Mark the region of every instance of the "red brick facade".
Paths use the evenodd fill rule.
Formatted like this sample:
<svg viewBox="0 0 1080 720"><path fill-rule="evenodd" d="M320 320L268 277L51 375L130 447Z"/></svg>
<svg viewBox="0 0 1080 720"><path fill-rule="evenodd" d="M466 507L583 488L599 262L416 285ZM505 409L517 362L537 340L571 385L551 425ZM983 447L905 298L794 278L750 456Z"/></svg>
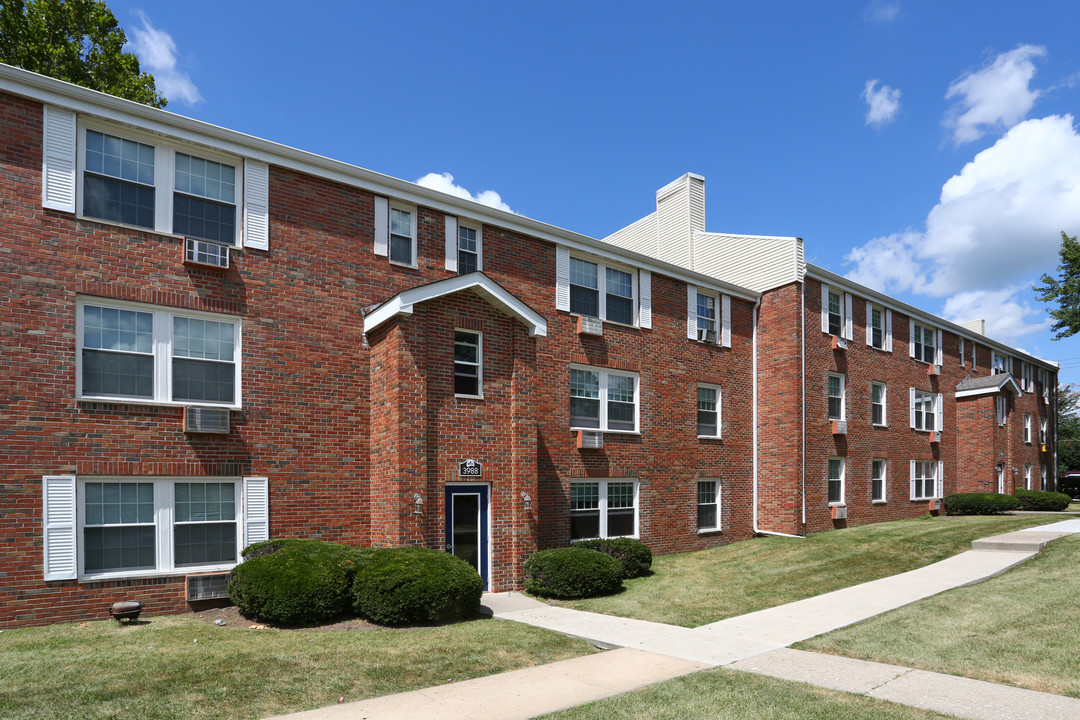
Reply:
<svg viewBox="0 0 1080 720"><path fill-rule="evenodd" d="M1007 493L1018 482L1011 468L1019 467L1051 463L1038 444L1039 424L1050 412L1035 392L1013 399L1009 424L998 428L990 395L947 401L942 442L908 428L907 387L950 393L964 377L989 374L990 348L979 346L979 370L959 366L956 337L946 332L944 372L935 378L907 354L907 318L894 312L895 351L888 355L860 344L862 299L855 299L856 339L840 351L820 329L820 288L813 278L759 294L567 233L430 193L430 206L416 200L416 267L393 264L376 252L378 197L394 197L396 185L372 189L368 176L303 171L288 152L269 162L269 249L235 248L228 271L182 263L184 238L46 209L42 202L44 107L30 88L8 78L0 90L0 280L5 290L0 322L0 394L8 399L2 421L5 460L0 470L0 627L100 617L114 600L142 599L150 614L185 610L184 572L45 581L43 477L95 478L267 478L270 537L312 537L358 545L446 545L446 488L460 482L459 463L477 460L490 493L490 588L521 588L524 559L536 549L570 542L571 485L581 480L631 480L636 484L635 533L658 553L694 550L752 537L756 530L798 534L835 527L826 499L825 466L830 455L846 458L848 524L922 515L928 503L909 501L906 463L913 457L944 460L946 491L989 488L997 456L1005 459ZM138 307L206 313L240 323L240 398L227 435L187 434L178 404L90 401L77 397L79 302L136 302ZM602 336L578 333L577 316L557 308L557 245L573 248L576 255L625 268L651 291L651 327L604 322ZM604 432L602 449L579 449L570 424L570 367L593 368L637 377L637 432ZM447 207L482 216L484 287L427 298L365 333L366 318L402 293L456 277L445 268ZM688 339L687 284L730 297L730 347ZM454 329L482 333L483 397L463 397L454 393ZM721 388L721 439L697 437L697 384ZM848 434L835 436L827 419L826 374L846 374ZM719 481L719 530L698 533L698 479ZM888 429L869 426L869 382L889 385ZM889 460L888 502L871 504L868 470L871 457ZM542 334L496 298L492 291L512 298L544 321ZM1035 442L1024 445L1017 419L1030 412ZM755 504L755 389L757 394L757 495ZM233 136L222 141L223 152L240 153Z"/></svg>

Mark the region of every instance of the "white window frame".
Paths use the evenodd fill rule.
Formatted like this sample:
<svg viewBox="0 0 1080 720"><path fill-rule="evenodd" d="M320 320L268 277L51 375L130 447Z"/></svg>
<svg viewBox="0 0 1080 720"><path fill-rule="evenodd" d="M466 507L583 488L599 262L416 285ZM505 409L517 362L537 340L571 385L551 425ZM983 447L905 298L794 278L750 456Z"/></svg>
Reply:
<svg viewBox="0 0 1080 720"><path fill-rule="evenodd" d="M1032 419L1030 413L1024 412L1023 433L1023 440L1025 444L1030 445L1032 441Z"/></svg>
<svg viewBox="0 0 1080 720"><path fill-rule="evenodd" d="M245 545L245 518L242 500L242 479L237 477L104 477L80 476L77 481L77 516L76 537L78 580L83 581L101 581L117 579L191 574L209 572L228 571L238 563L215 563L202 565L185 565L177 568L174 559L174 488L176 484L218 483L233 484L236 531L236 554L237 562L241 559L241 551ZM85 503L87 483L152 483L154 487L154 519L156 554L156 567L136 570L128 569L89 572L85 571L85 544L84 535L86 512Z"/></svg>
<svg viewBox="0 0 1080 720"><path fill-rule="evenodd" d="M829 457L826 462L826 498L830 507L835 506L844 506L846 495L846 465L845 458L839 457ZM839 482L839 500L829 500L829 488L835 482ZM837 463L838 471L838 477L832 477L833 462Z"/></svg>
<svg viewBox="0 0 1080 720"><path fill-rule="evenodd" d="M1024 464L1024 488L1027 490L1031 490L1032 472L1032 464Z"/></svg>
<svg viewBox="0 0 1080 720"><path fill-rule="evenodd" d="M1044 491L1044 492L1048 490L1048 469L1046 465L1042 464L1040 466L1040 482L1041 480L1040 490Z"/></svg>
<svg viewBox="0 0 1080 720"><path fill-rule="evenodd" d="M838 373L828 373L827 382L827 398L828 402L827 413L829 420L846 421L846 380L845 375ZM831 406L831 401L834 397L838 397L840 409L838 418L833 416ZM839 396L832 395L831 390L831 384L830 380L834 378L839 379Z"/></svg>
<svg viewBox="0 0 1080 720"><path fill-rule="evenodd" d="M575 260L595 265L597 269L597 286L595 290L598 294L598 317L605 322L630 327L637 326L639 321L639 292L638 273L635 268L609 262L602 258L571 253L570 258L571 262ZM608 269L628 274L631 280L631 314L630 323L625 323L607 318L607 304L608 288L607 273ZM574 286L567 275L568 290ZM571 315L585 315L571 309Z"/></svg>
<svg viewBox="0 0 1080 720"><path fill-rule="evenodd" d="M454 345L455 352L453 360L454 366L455 397L482 399L484 396L483 367L483 334L481 331L462 328L455 328L454 332L455 334ZM475 366L477 371L477 394L460 393L456 392L456 379L458 375L457 369L459 364L471 366ZM476 340L475 345L477 349L477 363L472 363L462 361L458 361L456 356L457 338L457 333L465 333L475 336Z"/></svg>
<svg viewBox="0 0 1080 720"><path fill-rule="evenodd" d="M824 333L849 340L854 340L853 327L853 297L850 293L838 291L833 292L828 284L822 283L821 327ZM831 319L832 314L830 300L830 295L835 295L838 299L838 307L839 327L837 332L833 332Z"/></svg>
<svg viewBox="0 0 1080 720"><path fill-rule="evenodd" d="M871 481L870 485L871 493L871 500L872 504L887 504L887 495L888 460L881 458L873 458L871 461ZM874 490L876 482L880 481L880 496L875 496ZM880 466L880 476L874 474Z"/></svg>
<svg viewBox="0 0 1080 720"><path fill-rule="evenodd" d="M597 510L599 514L599 531L598 538L623 537L640 538L640 486L638 481L632 478L607 478L603 479L585 478L576 478L571 480L571 485L578 484L598 484L598 503ZM630 535L621 535L613 536L608 533L608 489L609 483L631 483L633 487L633 519L634 533ZM572 538L571 542L597 538L579 538ZM570 509L569 513L583 513L583 511Z"/></svg>
<svg viewBox="0 0 1080 720"><path fill-rule="evenodd" d="M1040 422L1040 445L1046 445L1048 437L1048 426L1047 419L1043 418Z"/></svg>
<svg viewBox="0 0 1080 720"><path fill-rule="evenodd" d="M1004 374L1008 372L1008 361L1007 357L992 350L991 352L992 358L991 371L991 375Z"/></svg>
<svg viewBox="0 0 1080 720"><path fill-rule="evenodd" d="M387 212L386 225L387 232L386 239L386 251L388 262L392 265L413 268L418 268L417 215L417 206L389 199ZM403 262L393 259L393 241L394 237L392 219L394 210L409 213L410 217L410 249L411 257L409 262Z"/></svg>
<svg viewBox="0 0 1080 720"><path fill-rule="evenodd" d="M732 330L731 325L731 296L710 290L706 290L692 285L687 285L687 338L705 343L707 338L705 331L710 330L715 333L715 344L725 347L731 347ZM715 317L710 319L698 314L698 303L701 296L713 300ZM711 319L712 327L707 326ZM706 326L701 326L704 321Z"/></svg>
<svg viewBox="0 0 1080 720"><path fill-rule="evenodd" d="M483 250L482 227L481 225L468 221L459 219L457 223L457 235L455 245L455 254L458 274L464 274L462 270L461 255L463 251L461 247L461 230L472 230L475 234L475 241L476 271L483 271Z"/></svg>
<svg viewBox="0 0 1080 720"><path fill-rule="evenodd" d="M935 393L910 388L910 428L920 432L943 432L943 394ZM927 418L931 419L928 424Z"/></svg>
<svg viewBox="0 0 1080 720"><path fill-rule="evenodd" d="M910 495L910 501L923 501L937 499L941 494L941 472L943 465L942 461L924 460L911 460ZM932 483L932 494L926 496L925 492L928 479Z"/></svg>
<svg viewBox="0 0 1080 720"><path fill-rule="evenodd" d="M698 383L696 387L699 392L702 389L711 390L715 392L714 400L715 406L714 410L716 430L715 434L710 435L701 433L701 424L695 416L695 423L697 427L697 438L710 439L722 438L722 399L723 395L721 386L713 384L703 383ZM709 411L701 411L699 393L696 394L697 413Z"/></svg>
<svg viewBox="0 0 1080 720"><path fill-rule="evenodd" d="M1004 426L1007 424L1009 412L1008 402L1008 398L1002 395L997 395L995 399L996 418L998 426Z"/></svg>
<svg viewBox="0 0 1080 720"><path fill-rule="evenodd" d="M696 507L699 511L697 517L697 530L699 534L722 531L722 487L719 478L698 478L695 487L696 503ZM716 510L716 521L714 526L702 526L700 522L700 507L714 505ZM714 503L701 503L701 486L706 483L711 484L713 492Z"/></svg>
<svg viewBox="0 0 1080 720"><path fill-rule="evenodd" d="M639 434L641 418L640 395L640 376L637 372L618 371L588 365L570 364L570 370L576 370L597 373L599 382L599 427L586 427L574 425L571 416L570 429L577 430L618 434ZM609 380L611 376L631 378L634 384L634 399L635 417L634 429L610 429L608 418L608 400ZM569 393L569 373L567 377ZM568 395L568 399L573 396Z"/></svg>
<svg viewBox="0 0 1080 720"><path fill-rule="evenodd" d="M209 406L242 409L242 330L240 318L232 316L84 296L79 296L76 305L76 399L83 401L95 401L124 404L179 406ZM90 306L148 313L153 314L153 359L154 373L153 396L149 398L135 396L87 395L83 391L84 310L85 306ZM234 377L234 402L228 403L199 400L173 400L172 354L173 344L173 320L176 316L228 324L233 325Z"/></svg>
<svg viewBox="0 0 1080 720"><path fill-rule="evenodd" d="M77 165L76 188L76 215L91 221L164 234L173 234L173 209L175 193L175 154L180 153L230 166L234 171L234 239L226 246L238 248L243 244L243 231L242 210L245 196L244 187L244 163L242 159L202 146L188 145L178 140L168 139L124 126L117 126L97 120L84 120L80 118L77 135L76 161ZM87 143L86 136L87 130L93 131L154 147L154 176L155 216L153 228L126 224L116 220L86 216L83 207L84 203Z"/></svg>
<svg viewBox="0 0 1080 720"><path fill-rule="evenodd" d="M871 424L876 427L888 427L887 402L887 384L880 382L872 381L870 398L871 402ZM881 422L874 422L874 416L873 412L876 405L880 405L881 411ZM880 402L874 402L874 394L875 388L880 388Z"/></svg>
<svg viewBox="0 0 1080 720"><path fill-rule="evenodd" d="M938 365L942 364L942 350L943 340L942 331L938 328L918 322L912 318L909 322L910 337L909 342L909 355L919 362ZM926 344L925 339L928 332L932 340L932 344ZM927 354L931 354L931 359L926 359Z"/></svg>
<svg viewBox="0 0 1080 720"><path fill-rule="evenodd" d="M888 344L886 332L886 317L887 309L867 301L866 304L867 311L866 324L866 337L867 345L879 350L885 350ZM873 322L875 310L878 314L880 322L880 327L876 327ZM880 335L880 344L874 344L874 331L878 331Z"/></svg>

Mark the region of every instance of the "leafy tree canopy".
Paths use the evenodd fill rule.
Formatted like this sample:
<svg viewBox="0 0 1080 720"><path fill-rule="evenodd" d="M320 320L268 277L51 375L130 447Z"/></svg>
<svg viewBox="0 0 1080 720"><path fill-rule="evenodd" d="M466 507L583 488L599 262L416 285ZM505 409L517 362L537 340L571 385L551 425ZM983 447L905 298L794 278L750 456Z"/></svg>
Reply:
<svg viewBox="0 0 1080 720"><path fill-rule="evenodd" d="M1076 414L1080 407L1080 394L1074 385L1059 385L1057 395L1057 430L1059 479L1067 470L1080 470L1080 417Z"/></svg>
<svg viewBox="0 0 1080 720"><path fill-rule="evenodd" d="M1056 334L1054 339L1072 336L1080 331L1080 244L1076 236L1070 237L1062 231L1062 245L1059 251L1060 263L1057 267L1061 277L1056 278L1044 273L1041 278L1042 286L1034 286L1033 290L1038 293L1037 299L1042 302L1056 304L1056 308L1047 309L1049 314L1055 322L1051 328Z"/></svg>
<svg viewBox="0 0 1080 720"><path fill-rule="evenodd" d="M140 71L138 58L133 54L122 51L126 41L125 33L103 0L0 0L0 61L14 66L155 107L164 107L168 101L157 92L153 76Z"/></svg>

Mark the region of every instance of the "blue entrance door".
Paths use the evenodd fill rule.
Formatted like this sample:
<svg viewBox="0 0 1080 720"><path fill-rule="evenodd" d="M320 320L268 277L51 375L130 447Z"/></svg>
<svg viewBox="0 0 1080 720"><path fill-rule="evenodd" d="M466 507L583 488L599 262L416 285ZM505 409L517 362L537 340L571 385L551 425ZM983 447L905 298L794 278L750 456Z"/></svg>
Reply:
<svg viewBox="0 0 1080 720"><path fill-rule="evenodd" d="M474 567L483 579L485 589L490 589L489 552L489 486L480 484L446 486L446 548L448 552L464 560Z"/></svg>

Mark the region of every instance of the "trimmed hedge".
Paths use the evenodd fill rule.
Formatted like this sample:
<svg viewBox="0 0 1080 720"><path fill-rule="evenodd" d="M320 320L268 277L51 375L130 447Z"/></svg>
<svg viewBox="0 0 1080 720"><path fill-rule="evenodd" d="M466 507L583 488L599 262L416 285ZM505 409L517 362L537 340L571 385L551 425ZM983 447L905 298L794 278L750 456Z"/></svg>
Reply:
<svg viewBox="0 0 1080 720"><path fill-rule="evenodd" d="M1048 511L1060 511L1066 509L1070 503L1071 499L1069 495L1064 493L1017 489L1015 495L1023 510Z"/></svg>
<svg viewBox="0 0 1080 720"><path fill-rule="evenodd" d="M580 541L574 544L575 547L582 547L596 550L613 557L621 563L623 570L623 577L628 579L642 576L649 572L652 561L652 553L648 546L639 540L628 538L611 538Z"/></svg>
<svg viewBox="0 0 1080 720"><path fill-rule="evenodd" d="M614 593L622 588L623 565L611 555L578 545L542 550L529 557L525 563L526 578L525 587L528 592L541 597L569 598L585 598Z"/></svg>
<svg viewBox="0 0 1080 720"><path fill-rule="evenodd" d="M446 552L419 547L369 549L365 553L364 561L356 571L352 589L352 606L357 615L372 622L384 625L429 624L448 622L475 616L479 611L483 582L476 570L465 561Z"/></svg>
<svg viewBox="0 0 1080 720"><path fill-rule="evenodd" d="M246 559L232 570L232 578L228 588L229 597L243 615L264 622L283 625L311 625L336 618L349 611L350 601L349 592L354 574L362 556L360 552L348 546L311 539L276 539L248 546L243 553Z"/></svg>
<svg viewBox="0 0 1080 720"><path fill-rule="evenodd" d="M953 515L990 515L1015 510L1020 507L1020 502L1016 497L1008 495L995 493L960 493L944 497L944 506L947 513Z"/></svg>

